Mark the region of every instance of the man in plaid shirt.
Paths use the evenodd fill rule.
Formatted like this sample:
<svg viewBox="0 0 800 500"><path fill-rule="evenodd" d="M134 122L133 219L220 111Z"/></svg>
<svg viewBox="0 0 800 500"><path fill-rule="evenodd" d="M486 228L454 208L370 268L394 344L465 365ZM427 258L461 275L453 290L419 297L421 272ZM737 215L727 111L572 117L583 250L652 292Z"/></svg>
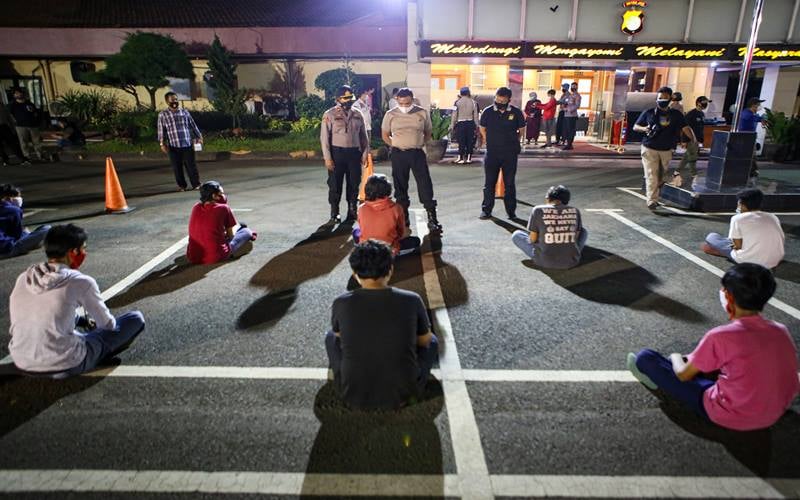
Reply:
<svg viewBox="0 0 800 500"><path fill-rule="evenodd" d="M169 108L160 112L158 118L158 138L161 150L169 156L179 191L187 191L187 185L183 170L184 164L193 190L199 189L200 183L199 175L196 166L194 144L202 144L203 140L201 132L188 111L180 108L177 96L174 92L169 92L164 96Z"/></svg>

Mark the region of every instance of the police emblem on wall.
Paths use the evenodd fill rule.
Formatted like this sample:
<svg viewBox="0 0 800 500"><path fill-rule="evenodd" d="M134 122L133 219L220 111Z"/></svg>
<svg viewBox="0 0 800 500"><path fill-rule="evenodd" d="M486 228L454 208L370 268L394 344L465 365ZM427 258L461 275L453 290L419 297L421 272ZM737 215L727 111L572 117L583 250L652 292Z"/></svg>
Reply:
<svg viewBox="0 0 800 500"><path fill-rule="evenodd" d="M622 14L621 32L630 35L634 35L642 31L644 24L644 19L645 15L642 9L648 4L643 0L629 0L624 2L623 1L623 6L629 9Z"/></svg>

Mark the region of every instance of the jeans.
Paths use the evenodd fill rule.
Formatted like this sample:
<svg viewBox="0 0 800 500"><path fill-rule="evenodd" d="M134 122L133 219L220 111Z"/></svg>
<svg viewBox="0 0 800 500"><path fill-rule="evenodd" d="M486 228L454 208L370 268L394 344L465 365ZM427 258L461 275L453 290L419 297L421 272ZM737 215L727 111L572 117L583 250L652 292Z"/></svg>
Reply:
<svg viewBox="0 0 800 500"><path fill-rule="evenodd" d="M505 189L505 194L503 198L506 212L510 217L515 215L517 205L515 179L517 169L518 155L517 151L508 151L500 152L487 150L484 160L485 183L483 190L483 194L482 211L490 215L494 207L495 199L495 189L498 179L500 171L502 170Z"/></svg>
<svg viewBox="0 0 800 500"><path fill-rule="evenodd" d="M528 231L517 230L512 235L512 242L527 256L534 261L534 264L541 266L541 263L537 262L534 256L534 244L530 242L530 237ZM577 236L576 244L578 248L579 253L582 252L588 238L588 232L585 228L581 228L580 232Z"/></svg>
<svg viewBox="0 0 800 500"><path fill-rule="evenodd" d="M709 420L703 404L703 393L716 383L714 381L699 375L687 382L681 382L674 373L671 361L655 351L648 349L644 349L636 355L636 365L640 372L646 375L665 393L672 398L677 400L703 418Z"/></svg>
<svg viewBox="0 0 800 500"><path fill-rule="evenodd" d="M31 232L23 232L22 236L15 242L10 252L4 254L0 254L0 258L4 258L13 257L27 253L41 246L51 226L47 225L44 225Z"/></svg>
<svg viewBox="0 0 800 500"><path fill-rule="evenodd" d="M117 327L113 330L96 329L83 335L86 346L86 355L82 363L66 371L50 374L54 378L64 378L77 375L91 371L104 360L111 358L128 348L133 341L145 328L145 322L142 313L138 311L131 311L116 318Z"/></svg>
<svg viewBox="0 0 800 500"><path fill-rule="evenodd" d="M733 260L732 256L733 244L732 240L717 233L709 233L706 238L706 243L718 252L729 259Z"/></svg>
<svg viewBox="0 0 800 500"><path fill-rule="evenodd" d="M555 133L555 118L547 119L542 121L542 126L544 131L545 137L545 144L548 146L552 144L551 138Z"/></svg>
<svg viewBox="0 0 800 500"><path fill-rule="evenodd" d="M236 256L238 251L248 242L252 240L253 232L248 228L240 227L234 234L232 239L229 241L230 253L230 257Z"/></svg>
<svg viewBox="0 0 800 500"><path fill-rule="evenodd" d="M424 390L426 384L433 366L438 360L438 340L436 335L432 335L431 341L427 347L417 346L417 362L419 369L419 373L417 379L417 386L420 393ZM325 346L329 361L329 366L333 372L334 376L334 381L338 383L341 379L341 371L342 355L340 338L335 335L333 331L328 331L325 336Z"/></svg>
<svg viewBox="0 0 800 500"><path fill-rule="evenodd" d="M192 188L197 188L200 184L199 174L195 162L195 152L193 147L180 148L169 146L168 152L177 185L181 188L186 189L187 185L184 175L184 164L188 175Z"/></svg>

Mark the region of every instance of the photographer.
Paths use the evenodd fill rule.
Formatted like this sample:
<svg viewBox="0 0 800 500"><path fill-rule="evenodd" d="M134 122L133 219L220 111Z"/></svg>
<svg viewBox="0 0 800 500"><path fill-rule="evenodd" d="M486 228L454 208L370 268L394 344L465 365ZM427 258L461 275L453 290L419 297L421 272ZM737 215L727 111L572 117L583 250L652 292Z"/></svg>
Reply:
<svg viewBox="0 0 800 500"><path fill-rule="evenodd" d="M678 142L681 131L689 140L689 144L694 148L698 142L692 129L687 123L684 115L679 110L669 108L673 93L670 87L662 87L658 89L656 107L644 111L639 117L633 127L634 131L646 134L642 140L641 153L646 186L647 206L651 211L657 207L661 187L675 148Z"/></svg>

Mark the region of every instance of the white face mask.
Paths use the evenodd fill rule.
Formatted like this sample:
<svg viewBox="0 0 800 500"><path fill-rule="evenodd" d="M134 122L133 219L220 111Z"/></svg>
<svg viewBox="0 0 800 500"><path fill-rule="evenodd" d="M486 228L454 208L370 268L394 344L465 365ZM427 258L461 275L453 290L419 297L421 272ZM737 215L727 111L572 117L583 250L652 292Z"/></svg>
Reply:
<svg viewBox="0 0 800 500"><path fill-rule="evenodd" d="M729 306L728 300L726 295L725 294L724 290L720 289L719 291L719 295L720 303L724 312L727 314L729 314L728 308Z"/></svg>
<svg viewBox="0 0 800 500"><path fill-rule="evenodd" d="M17 197L13 197L10 199L11 203L18 207L22 207L23 202L23 198L19 196Z"/></svg>
<svg viewBox="0 0 800 500"><path fill-rule="evenodd" d="M406 113L407 113L411 110L411 106L398 106L401 112Z"/></svg>

